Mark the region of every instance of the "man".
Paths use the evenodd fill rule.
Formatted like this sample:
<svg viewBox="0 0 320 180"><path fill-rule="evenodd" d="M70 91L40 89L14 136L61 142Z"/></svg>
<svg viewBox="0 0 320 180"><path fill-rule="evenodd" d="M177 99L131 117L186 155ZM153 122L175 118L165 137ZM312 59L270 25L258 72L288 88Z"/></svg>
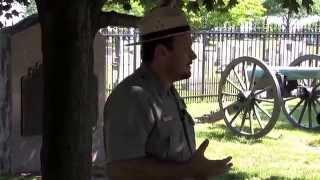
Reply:
<svg viewBox="0 0 320 180"><path fill-rule="evenodd" d="M206 179L211 176L215 176L223 174L231 168L230 157L220 160L209 160L204 157L204 153L209 141L205 140L196 151L195 144L194 123L191 117L187 112L185 103L180 97L173 86L173 82L191 77L191 65L196 56L191 48L192 42L189 25L184 14L179 9L168 7L157 7L150 12L143 19L140 26L142 50L142 66L119 84L109 96L105 106L104 117L104 129L107 165L107 174L113 179L154 179Z"/></svg>

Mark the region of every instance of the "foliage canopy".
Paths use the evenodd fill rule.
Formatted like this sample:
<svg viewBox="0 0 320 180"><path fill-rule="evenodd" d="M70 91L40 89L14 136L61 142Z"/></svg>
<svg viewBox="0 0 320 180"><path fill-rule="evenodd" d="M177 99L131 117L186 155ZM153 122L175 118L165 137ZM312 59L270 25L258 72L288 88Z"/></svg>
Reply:
<svg viewBox="0 0 320 180"><path fill-rule="evenodd" d="M282 12L286 10L297 13L300 11L314 12L315 14L320 12L320 0L265 0L262 7L262 0L198 0L194 1L186 0L175 0L184 11L186 11L191 22L195 27L202 28L205 26L209 27L215 24L228 22L238 24L244 21L252 20L257 17L264 15L264 13L271 14ZM114 11L119 13L123 13L136 16L141 16L145 10L147 10L157 5L157 1L151 0L106 0L102 9L102 11ZM30 6L27 9L27 13L31 14L35 12L36 8L32 2L34 0L4 0L0 2L0 15L4 14L6 18L10 19L14 16L18 16L19 14L13 6L13 3L17 3L26 6ZM200 17L205 15L207 21L201 22ZM163 0L161 2L169 3L173 0ZM0 21L0 27L3 26Z"/></svg>

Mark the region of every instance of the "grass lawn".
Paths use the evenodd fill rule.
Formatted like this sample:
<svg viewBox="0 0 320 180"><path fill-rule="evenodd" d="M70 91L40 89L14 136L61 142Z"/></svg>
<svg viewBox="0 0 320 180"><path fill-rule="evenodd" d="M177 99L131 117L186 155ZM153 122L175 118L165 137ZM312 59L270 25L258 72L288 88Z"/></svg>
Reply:
<svg viewBox="0 0 320 180"><path fill-rule="evenodd" d="M249 140L233 136L226 127L223 120L212 124L195 124L197 146L206 138L210 139L210 143L205 154L208 159L219 159L230 155L234 158L232 161L234 165L231 171L227 174L216 179L221 180L227 180L231 179L238 180L244 179L261 180L273 180L296 179L320 180L320 132L307 132L292 127L282 114L276 125L268 135L261 139L255 140ZM198 104L188 104L188 110L194 118L210 113L211 110L216 111L218 107L212 103L202 103ZM38 178L32 177L28 178L18 177L0 177L0 180L38 180Z"/></svg>
<svg viewBox="0 0 320 180"><path fill-rule="evenodd" d="M320 180L320 132L308 132L293 128L282 114L276 125L269 134L263 138L258 140L249 140L233 136L226 127L223 120L213 124L196 124L195 128L197 144L198 145L206 138L210 139L210 143L205 154L208 159L216 159L223 158L229 155L233 157L232 161L234 165L230 173L217 179L268 179L272 180L285 179L303 179ZM193 117L197 117L216 109L218 108L211 103L203 103L199 104L188 104L188 109Z"/></svg>

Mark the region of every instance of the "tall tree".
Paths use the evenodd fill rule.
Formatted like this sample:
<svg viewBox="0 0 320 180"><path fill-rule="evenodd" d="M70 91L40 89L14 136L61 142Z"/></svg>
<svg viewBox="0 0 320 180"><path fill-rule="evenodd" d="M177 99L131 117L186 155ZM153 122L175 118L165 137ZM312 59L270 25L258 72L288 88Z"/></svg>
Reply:
<svg viewBox="0 0 320 180"><path fill-rule="evenodd" d="M238 0L237 4L236 4L231 8L226 11L225 10L217 11L208 10L205 5L203 5L199 7L199 11L195 12L187 13L187 15L191 22L193 26L201 29L214 27L217 25L221 25L227 23L237 25L247 21L251 21L265 14L265 9L262 4L262 0ZM186 12L189 9L185 9Z"/></svg>
<svg viewBox="0 0 320 180"><path fill-rule="evenodd" d="M37 14L37 9L36 5L35 0L29 0L29 2L28 6L26 6L24 14L25 16L29 16L33 14Z"/></svg>
<svg viewBox="0 0 320 180"><path fill-rule="evenodd" d="M285 9L283 8L282 7L281 1L279 0L265 0L263 4L263 5L266 9L267 10L266 13L268 15L278 15L283 12L285 12Z"/></svg>
<svg viewBox="0 0 320 180"><path fill-rule="evenodd" d="M93 115L91 111L93 104L90 104L90 84L93 74L93 43L94 37L100 27L104 27L108 25L116 25L135 26L140 18L121 14L114 12L101 12L102 8L105 3L118 3L123 5L124 9L131 9L130 0L35 0L36 2L41 28L44 77L44 119L42 152L41 159L43 180L86 180L90 179L91 169L91 122ZM225 10L235 5L236 0L231 0L226 3L222 0L204 0L200 1L176 0L179 6L185 7L189 10L197 10L201 2L205 4L206 8L210 10ZM2 0L0 3L0 12L15 14L6 10L12 8L5 5L11 4L13 0ZM142 5L155 6L154 0L138 0ZM27 4L27 0L14 0L22 4ZM306 7L311 2L307 0ZM295 8L295 4L290 8Z"/></svg>
<svg viewBox="0 0 320 180"><path fill-rule="evenodd" d="M312 7L311 6L312 10L311 14L318 15L320 14L320 0L314 0L314 3Z"/></svg>
<svg viewBox="0 0 320 180"><path fill-rule="evenodd" d="M318 0L269 0L265 0L263 4L264 6L267 10L267 15L281 15L283 20L283 23L285 27L285 32L289 32L291 24L293 19L302 18L300 17L304 16L309 13L310 14L317 14L320 1Z"/></svg>

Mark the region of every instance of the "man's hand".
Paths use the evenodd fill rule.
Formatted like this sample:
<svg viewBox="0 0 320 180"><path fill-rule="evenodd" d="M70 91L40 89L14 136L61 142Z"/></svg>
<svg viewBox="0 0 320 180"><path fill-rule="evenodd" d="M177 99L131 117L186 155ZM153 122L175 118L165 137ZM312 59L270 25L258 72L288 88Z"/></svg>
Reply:
<svg viewBox="0 0 320 180"><path fill-rule="evenodd" d="M208 139L204 140L197 150L190 163L192 171L194 171L195 175L195 178L200 179L206 179L211 176L218 176L223 174L229 171L233 164L229 161L233 158L230 156L224 159L218 160L208 160L204 155L204 153L209 143Z"/></svg>

